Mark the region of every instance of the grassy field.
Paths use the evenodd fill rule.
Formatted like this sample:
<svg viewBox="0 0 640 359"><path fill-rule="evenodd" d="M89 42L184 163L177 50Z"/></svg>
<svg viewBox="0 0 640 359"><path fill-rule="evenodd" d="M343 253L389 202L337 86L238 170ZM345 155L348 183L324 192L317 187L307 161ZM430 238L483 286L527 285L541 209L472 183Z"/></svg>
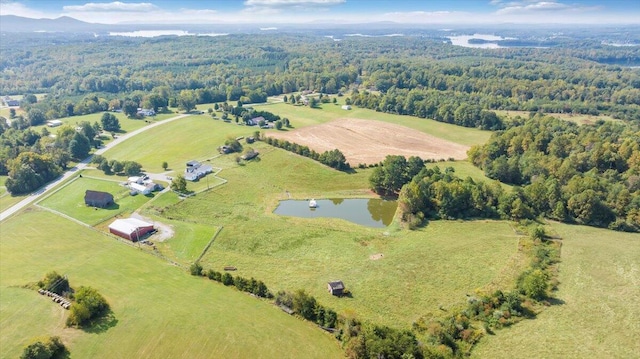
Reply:
<svg viewBox="0 0 640 359"><path fill-rule="evenodd" d="M209 115L195 115L161 126L151 129L136 137L128 140L116 147L107 151L104 156L110 159L131 160L141 163L145 169L151 172L164 172L161 166L165 160L173 170L182 172L187 161L195 159L202 160L218 155L217 147L222 146L228 136L234 137L251 135L257 129L255 128L226 123L220 120L213 120Z"/></svg>
<svg viewBox="0 0 640 359"><path fill-rule="evenodd" d="M546 308L535 320L527 320L510 329L498 331L498 335L484 338L472 356L479 358L636 358L640 352L640 304L640 239L638 234L622 233L587 227L553 223L552 227L563 239L559 278L559 291L554 295L563 303Z"/></svg>
<svg viewBox="0 0 640 359"><path fill-rule="evenodd" d="M141 195L133 196L129 195L129 189L114 181L82 177L70 182L65 186L39 203L43 206L60 212L90 225L95 225L118 215L127 215L141 206L150 199L150 196L145 196ZM86 206L84 202L85 190L93 190L111 193L114 197L115 205L104 209L98 209Z"/></svg>
<svg viewBox="0 0 640 359"><path fill-rule="evenodd" d="M164 120L178 115L174 113L165 113L159 114L152 118L138 119L130 119L123 113L110 112L118 118L121 128L121 133L124 133L133 131L143 127L150 122L155 122ZM66 124L73 126L77 126L81 122L85 121L93 124L94 122L101 123L101 118L104 112L99 112L99 113L61 118L59 120ZM58 128L50 128L45 124L32 127L36 132L40 132L42 128L46 127L52 133L57 133Z"/></svg>
<svg viewBox="0 0 640 359"><path fill-rule="evenodd" d="M191 277L183 270L89 229L46 212L32 210L2 224L2 238L0 248L0 358L15 358L32 338L45 335L59 335L70 351L73 358L209 358L213 355L226 358L270 358L274 357L305 358L339 358L343 356L337 341L311 324L289 316L268 303L202 278ZM51 269L68 276L72 286L89 285L99 290L111 305L114 319L88 331L62 327L68 312L35 292L18 287L38 280Z"/></svg>
<svg viewBox="0 0 640 359"><path fill-rule="evenodd" d="M265 110L289 119L294 127L303 127L322 123L341 118L354 118L376 120L402 125L447 140L465 145L472 145L486 143L492 132L457 126L428 119L422 119L417 117L396 115L378 112L371 110L362 108L354 107L350 110L342 110L340 102L336 104L329 103L320 105L315 109L304 106L296 106L289 104L281 103L271 104L260 106L255 106L256 109Z"/></svg>
<svg viewBox="0 0 640 359"><path fill-rule="evenodd" d="M594 124L597 120L612 121L621 121L607 115L600 115L596 116L592 115L576 114L564 114L548 113L547 115L558 118L563 120L568 121L574 122L580 125L589 124ZM508 118L514 118L517 116L524 118L529 118L530 112L524 111L499 111L494 111L499 115Z"/></svg>
<svg viewBox="0 0 640 359"><path fill-rule="evenodd" d="M239 166L229 160L227 156L212 160L213 164L224 168L220 176L229 180L227 184L184 201L164 211L163 216L193 223L224 227L202 262L205 267L219 270L228 265L238 267L237 274L264 280L270 288L293 290L304 288L325 304L344 314L354 313L361 317L381 323L405 328L421 315L439 311L438 306L465 300L465 294L488 284L499 277L511 278L516 268L508 268L507 263L517 255L517 238L508 224L503 222L434 222L421 231L407 232L394 228L376 229L359 226L339 219L306 219L278 216L271 213L281 198L312 198L368 197L372 194L366 190L370 169L348 174L329 169L315 162L278 149L265 152L260 161ZM326 290L326 282L337 279L344 280L354 297L339 299L329 296ZM381 252L385 257L374 261L368 257ZM170 246L174 239L169 239L165 244Z"/></svg>

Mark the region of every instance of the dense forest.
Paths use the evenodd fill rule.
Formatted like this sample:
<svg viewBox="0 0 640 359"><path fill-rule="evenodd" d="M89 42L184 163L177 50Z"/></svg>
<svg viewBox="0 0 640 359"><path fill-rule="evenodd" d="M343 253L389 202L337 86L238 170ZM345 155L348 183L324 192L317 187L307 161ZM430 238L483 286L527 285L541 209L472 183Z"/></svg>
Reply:
<svg viewBox="0 0 640 359"><path fill-rule="evenodd" d="M548 116L536 115L528 119L512 122L507 130L496 132L485 145L473 147L469 152L470 161L484 170L487 177L516 186L509 192L497 183L486 183L458 177L452 169L420 169L413 158L408 161L399 156L388 156L379 168L375 169L370 178L371 188L379 193L390 194L398 193L403 220L413 227L421 225L428 218L452 219L457 218L506 218L518 220L545 217L565 222L604 227L616 230L636 232L640 230L640 129L637 125L602 121L592 126L580 126Z"/></svg>
<svg viewBox="0 0 640 359"><path fill-rule="evenodd" d="M348 38L337 41L320 36L284 34L260 35L234 35L215 37L163 37L150 39L102 37L51 38L47 35L22 34L7 37L0 45L3 56L0 62L0 87L4 94L49 93L43 103L26 103L26 107L39 107L48 119L101 111L130 100L143 107L175 101L183 90L191 91L197 103L229 101L262 102L269 96L305 90L334 94L354 88L369 89L353 99L360 105L382 111L432 118L475 126L481 110L519 110L558 113L608 114L621 119L637 120L640 116L640 75L639 70L601 63L640 58L640 47L615 47L589 43L583 48L565 45L551 48L506 48L489 51L454 46L432 39L415 36L400 37ZM493 118L484 118L478 125L484 128L499 128L500 124ZM467 105L469 114L456 117L455 111L462 104ZM115 99L120 100L119 104L109 102Z"/></svg>

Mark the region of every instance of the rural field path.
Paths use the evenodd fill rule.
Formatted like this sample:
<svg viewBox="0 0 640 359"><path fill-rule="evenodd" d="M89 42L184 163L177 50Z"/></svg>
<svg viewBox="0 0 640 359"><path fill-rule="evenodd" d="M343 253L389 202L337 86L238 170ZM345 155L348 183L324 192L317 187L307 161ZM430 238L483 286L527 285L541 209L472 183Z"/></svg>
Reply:
<svg viewBox="0 0 640 359"><path fill-rule="evenodd" d="M120 136L96 151L91 155L80 162L75 166L66 171L63 175L33 192L27 197L13 206L0 213L0 222L32 203L55 187L60 183L66 180L72 176L77 172L87 167L94 155L99 155L132 137L150 129L188 116L190 114L183 114L161 121L157 122Z"/></svg>

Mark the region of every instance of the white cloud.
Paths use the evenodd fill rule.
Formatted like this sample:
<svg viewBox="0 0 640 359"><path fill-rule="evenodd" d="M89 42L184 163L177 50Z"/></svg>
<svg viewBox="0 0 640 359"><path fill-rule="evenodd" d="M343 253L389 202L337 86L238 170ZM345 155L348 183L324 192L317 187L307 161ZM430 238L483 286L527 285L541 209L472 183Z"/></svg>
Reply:
<svg viewBox="0 0 640 359"><path fill-rule="evenodd" d="M8 1L2 1L0 4L0 15L12 15L31 18L55 18L60 16L60 14L47 13L34 9L28 7L21 3Z"/></svg>
<svg viewBox="0 0 640 359"><path fill-rule="evenodd" d="M63 11L74 12L146 12L156 10L156 6L150 3L125 3L118 1L114 2L108 3L87 3L83 5L75 5L63 6Z"/></svg>
<svg viewBox="0 0 640 359"><path fill-rule="evenodd" d="M256 7L277 8L300 7L317 7L332 6L342 4L346 2L346 0L247 0L243 3L249 7Z"/></svg>
<svg viewBox="0 0 640 359"><path fill-rule="evenodd" d="M519 15L534 14L544 12L549 13L574 12L590 12L600 10L602 7L594 6L586 6L578 4L568 4L557 1L544 1L530 0L505 2L501 0L493 0L489 3L500 8L494 13L497 15Z"/></svg>

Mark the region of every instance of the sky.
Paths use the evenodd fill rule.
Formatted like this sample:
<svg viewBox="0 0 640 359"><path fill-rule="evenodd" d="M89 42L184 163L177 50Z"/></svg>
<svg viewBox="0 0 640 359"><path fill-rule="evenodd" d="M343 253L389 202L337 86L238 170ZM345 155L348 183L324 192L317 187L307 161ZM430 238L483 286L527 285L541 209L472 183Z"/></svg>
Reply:
<svg viewBox="0 0 640 359"><path fill-rule="evenodd" d="M33 18L53 18L68 16L87 22L111 24L122 23L191 23L259 23L264 24L322 22L354 23L387 21L421 24L490 24L513 23L533 24L541 23L580 24L640 24L640 0L551 0L547 1L529 0L172 0L112 1L88 0L0 0L0 14L21 16Z"/></svg>

